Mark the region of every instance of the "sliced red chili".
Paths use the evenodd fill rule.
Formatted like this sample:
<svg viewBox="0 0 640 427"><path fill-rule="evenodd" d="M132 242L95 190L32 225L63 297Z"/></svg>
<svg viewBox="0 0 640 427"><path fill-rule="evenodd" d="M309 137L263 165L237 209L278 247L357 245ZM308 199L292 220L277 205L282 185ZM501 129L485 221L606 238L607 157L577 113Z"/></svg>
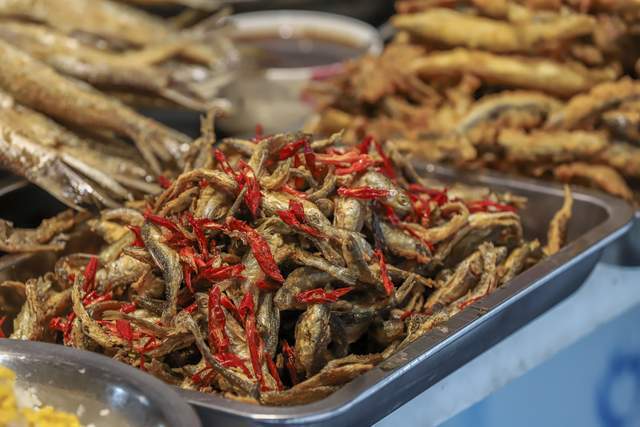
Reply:
<svg viewBox="0 0 640 427"><path fill-rule="evenodd" d="M296 365L296 358L294 349L290 347L287 341L283 340L281 344L282 346L282 351L287 369L289 373L290 379L293 385L297 385L298 381Z"/></svg>
<svg viewBox="0 0 640 427"><path fill-rule="evenodd" d="M236 178L236 175L233 169L230 165L226 157L223 152L218 149L214 149L213 151L215 159L220 165L220 166L225 173L234 178Z"/></svg>
<svg viewBox="0 0 640 427"><path fill-rule="evenodd" d="M264 135L264 129L261 123L257 123L255 126L255 134L254 141L258 142L259 141L263 139Z"/></svg>
<svg viewBox="0 0 640 427"><path fill-rule="evenodd" d="M141 234L141 227L139 226L128 225L127 228L134 234L135 238L134 242L130 245L133 247L145 247Z"/></svg>
<svg viewBox="0 0 640 427"><path fill-rule="evenodd" d="M389 296L393 293L394 289L394 285L389 277L386 264L383 253L380 249L376 249L374 252L379 261L380 273L381 278L386 292Z"/></svg>
<svg viewBox="0 0 640 427"><path fill-rule="evenodd" d="M280 150L279 155L279 160L285 160L289 158L294 156L304 145L306 140L304 139L300 139L286 145Z"/></svg>
<svg viewBox="0 0 640 427"><path fill-rule="evenodd" d="M258 288L265 291L269 291L269 292L278 290L280 287L263 279L259 279L255 284Z"/></svg>
<svg viewBox="0 0 640 427"><path fill-rule="evenodd" d="M170 180L163 175L159 175L157 178L157 181L160 186L164 189L167 189L171 187L172 183Z"/></svg>
<svg viewBox="0 0 640 427"><path fill-rule="evenodd" d="M358 148L361 154L368 154L371 145L374 140L373 136L369 135L367 135L358 146Z"/></svg>
<svg viewBox="0 0 640 427"><path fill-rule="evenodd" d="M229 339L226 333L225 327L226 325L226 318L221 303L221 289L217 286L213 286L209 292L208 305L208 324L209 344L213 353L227 353L229 346Z"/></svg>
<svg viewBox="0 0 640 427"><path fill-rule="evenodd" d="M215 268L211 267L204 269L199 273L199 277L211 281L215 282L225 280L232 278L238 278L242 277L241 274L244 269L244 265L240 264L225 266Z"/></svg>
<svg viewBox="0 0 640 427"><path fill-rule="evenodd" d="M192 284L192 275L193 271L191 267L187 264L183 264L182 266L184 281L185 279L185 284L188 290L192 293L194 293L194 290Z"/></svg>
<svg viewBox="0 0 640 427"><path fill-rule="evenodd" d="M247 190L244 195L244 200L251 213L254 217L257 215L262 198L259 182L253 171L249 165L243 163L241 166L242 171L241 173L242 185L246 187Z"/></svg>
<svg viewBox="0 0 640 427"><path fill-rule="evenodd" d="M278 371L276 365L270 355L266 352L264 352L263 356L266 361L267 366L271 375L274 379L276 383L277 390L280 391L284 389L283 383L282 382Z"/></svg>
<svg viewBox="0 0 640 427"><path fill-rule="evenodd" d="M489 212L492 207L495 211L504 212L515 212L518 210L513 206L499 203L488 200L482 200L478 201L474 201L468 202L466 204L468 208L470 213L483 212Z"/></svg>
<svg viewBox="0 0 640 427"><path fill-rule="evenodd" d="M305 160L307 167L311 173L314 178L318 179L320 178L320 174L316 164L316 156L310 145L309 140L305 138L303 149Z"/></svg>
<svg viewBox="0 0 640 427"><path fill-rule="evenodd" d="M258 334L257 329L253 299L252 293L246 293L239 309L241 315L244 319L245 332L246 336L246 340L250 355L252 367L256 377L263 390L266 387L262 370L260 346L260 338Z"/></svg>
<svg viewBox="0 0 640 427"><path fill-rule="evenodd" d="M190 314L193 314L198 308L198 304L195 302L191 304L183 309L186 312Z"/></svg>
<svg viewBox="0 0 640 427"><path fill-rule="evenodd" d="M403 312L401 316L400 315L400 320L404 320L414 314L413 310L405 310L407 311Z"/></svg>
<svg viewBox="0 0 640 427"><path fill-rule="evenodd" d="M276 214L288 225L293 228L315 237L321 238L325 236L320 231L305 223L306 219L304 212L303 206L301 203L294 200L289 200L289 209L284 211L276 211Z"/></svg>
<svg viewBox="0 0 640 427"><path fill-rule="evenodd" d="M334 172L337 176L352 174L361 172L368 169L375 164L374 160L367 156L358 160L350 166L345 168L336 168Z"/></svg>
<svg viewBox="0 0 640 427"><path fill-rule="evenodd" d="M171 220L167 218L156 215L147 210L144 214L144 217L149 221L155 224L163 227L171 231L172 233L180 238L189 241L184 234L180 229L176 223Z"/></svg>
<svg viewBox="0 0 640 427"><path fill-rule="evenodd" d="M228 222L229 231L238 231L244 234L249 242L253 255L264 273L272 279L280 283L284 282L284 278L280 272L279 268L274 259L268 244L264 238L254 229L244 222L235 218L231 217Z"/></svg>
<svg viewBox="0 0 640 427"><path fill-rule="evenodd" d="M332 303L337 301L341 297L353 290L353 287L342 287L344 288L339 288L332 291L326 291L321 288L312 289L307 291L301 292L296 295L296 300L301 303L315 304L319 304Z"/></svg>
<svg viewBox="0 0 640 427"><path fill-rule="evenodd" d="M118 335L123 339L127 341L131 344L134 337L133 330L129 321L124 319L116 319L115 324L116 330Z"/></svg>
<svg viewBox="0 0 640 427"><path fill-rule="evenodd" d="M126 314L134 312L136 310L136 306L135 303L125 303L121 306L120 310L121 312Z"/></svg>
<svg viewBox="0 0 640 427"><path fill-rule="evenodd" d="M348 188L342 187L337 190L338 195L345 197L355 198L365 200L372 200L389 197L391 193L389 190L383 189L378 189L370 187L360 187Z"/></svg>
<svg viewBox="0 0 640 427"><path fill-rule="evenodd" d="M287 184L285 184L279 189L283 192L290 194L299 198L305 199L309 196L305 193L297 190Z"/></svg>
<svg viewBox="0 0 640 427"><path fill-rule="evenodd" d="M225 367L235 367L241 369L246 376L252 380L253 376L247 367L243 359L240 358L234 354L230 353L225 353L223 354L218 354L214 355L217 361L221 363Z"/></svg>
<svg viewBox="0 0 640 427"><path fill-rule="evenodd" d="M92 256L89 261L85 268L83 275L84 282L83 283L83 291L86 293L92 291L95 287L95 278L97 270L98 264L98 257Z"/></svg>

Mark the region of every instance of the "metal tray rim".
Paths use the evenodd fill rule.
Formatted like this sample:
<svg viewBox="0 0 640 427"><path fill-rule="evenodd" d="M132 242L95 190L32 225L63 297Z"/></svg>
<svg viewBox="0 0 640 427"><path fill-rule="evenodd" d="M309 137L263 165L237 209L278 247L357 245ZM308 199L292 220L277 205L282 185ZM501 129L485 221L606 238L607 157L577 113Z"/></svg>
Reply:
<svg viewBox="0 0 640 427"><path fill-rule="evenodd" d="M488 311L451 335L431 346L424 348L429 340L431 333L426 334L406 348L405 352L422 348L422 352L397 368L386 372L381 368L391 357L370 371L355 379L324 399L308 404L288 407L262 406L233 401L217 395L185 390L180 390L181 394L196 406L238 417L249 417L253 421L265 423L293 423L300 424L326 422L339 416L366 399L378 389L395 380L404 373L499 313L502 309L547 283L553 278L588 256L597 252L623 235L630 229L635 216L640 216L640 211L634 211L631 206L622 200L605 194L578 187L573 189L575 199L585 201L598 206L607 212L607 219L573 241L560 251L517 276L502 291L529 284L496 305L484 308L495 294L467 308L464 312L479 308ZM463 182L492 186L505 186L505 182L514 182L508 187L540 191L540 181L527 178L516 178L492 172L483 172L472 175L444 167L432 165L421 165L420 169L438 174L453 174ZM545 182L546 193L561 193L563 188L558 184ZM461 313L451 319L456 319Z"/></svg>
<svg viewBox="0 0 640 427"><path fill-rule="evenodd" d="M608 215L605 220L568 244L565 248L514 278L509 284L483 300L469 307L451 319L446 324L471 311L484 311L483 315L474 319L458 330L433 344L428 343L433 340L431 331L406 348L402 352L414 354L401 365L392 369L384 370L384 365L396 357L397 353L370 371L355 379L324 399L308 404L288 407L262 406L234 401L215 394L209 394L175 388L178 394L194 405L206 410L216 411L237 418L265 424L299 424L327 422L343 414L372 395L379 389L396 380L405 373L501 312L504 308L544 285L582 259L601 250L629 230L634 219L640 218L640 210L635 211L626 202L608 195L574 186L574 197L604 209ZM541 182L528 178L516 178L492 172L468 173L441 166L418 164L420 172L433 173L437 176L450 176L466 183L532 191L541 192ZM562 190L559 184L544 182L544 194L561 194ZM6 180L13 191L25 185L25 180ZM491 302L499 292L509 294L504 300L492 305ZM0 196L9 192L0 190ZM15 262L20 255L11 258ZM6 257L0 257L0 261L6 261ZM508 291L521 287L519 291Z"/></svg>

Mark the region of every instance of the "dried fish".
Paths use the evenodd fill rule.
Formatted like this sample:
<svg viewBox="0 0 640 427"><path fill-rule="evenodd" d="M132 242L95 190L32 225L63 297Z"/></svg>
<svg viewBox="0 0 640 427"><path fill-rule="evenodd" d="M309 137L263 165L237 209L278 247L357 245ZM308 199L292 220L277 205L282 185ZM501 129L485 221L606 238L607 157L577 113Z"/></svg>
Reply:
<svg viewBox="0 0 640 427"><path fill-rule="evenodd" d="M517 209L525 205L519 197L452 185L449 190L418 175L398 153L389 153L376 141L368 137L357 146L344 145L341 133L317 142L305 134L277 135L247 143L228 141L215 151L206 142L187 157L188 168L164 185L164 192L118 208L106 209L87 223L104 242L89 253L66 254L57 260L53 273L24 283L0 283L0 315L13 320L12 337L53 341L73 347L96 351L149 371L165 381L191 390L222 393L230 398L272 405L302 404L318 400L367 371L472 302L488 294L535 261L535 245L525 241ZM67 212L33 230L6 229L5 245L19 251L40 249L39 245L51 245L80 220ZM555 246L563 245L562 233L571 212L564 207L551 227Z"/></svg>

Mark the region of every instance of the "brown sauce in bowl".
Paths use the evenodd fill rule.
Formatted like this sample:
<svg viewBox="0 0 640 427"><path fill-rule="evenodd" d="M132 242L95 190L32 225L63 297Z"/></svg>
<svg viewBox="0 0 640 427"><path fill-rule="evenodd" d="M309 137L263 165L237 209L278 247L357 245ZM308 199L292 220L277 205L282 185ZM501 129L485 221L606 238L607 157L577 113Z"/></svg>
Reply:
<svg viewBox="0 0 640 427"><path fill-rule="evenodd" d="M362 55L367 52L367 47L347 37L328 34L323 32L307 31L293 34L289 37L284 37L276 29L269 31L238 34L234 36L234 40L242 55L254 62L260 68L291 68L314 67L339 63Z"/></svg>

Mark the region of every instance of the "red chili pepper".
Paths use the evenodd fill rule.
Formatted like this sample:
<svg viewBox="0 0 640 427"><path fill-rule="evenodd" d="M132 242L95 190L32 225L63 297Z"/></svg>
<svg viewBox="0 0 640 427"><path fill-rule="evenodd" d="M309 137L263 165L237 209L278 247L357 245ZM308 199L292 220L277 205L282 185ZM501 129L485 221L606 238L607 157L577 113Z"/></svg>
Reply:
<svg viewBox="0 0 640 427"><path fill-rule="evenodd" d="M303 206L300 202L293 200L289 200L289 209L285 211L276 211L276 214L288 225L293 228L315 237L321 238L325 236L320 231L305 223L306 219Z"/></svg>
<svg viewBox="0 0 640 427"><path fill-rule="evenodd" d="M295 141L286 145L280 150L279 155L279 160L285 160L295 155L304 145L306 140L304 138L299 140Z"/></svg>
<svg viewBox="0 0 640 427"><path fill-rule="evenodd" d="M244 222L235 218L231 217L228 222L228 227L230 231L238 231L244 234L248 240L253 254L260 267L265 274L272 279L280 283L284 282L284 279L274 259L268 244L264 238L259 233Z"/></svg>
<svg viewBox="0 0 640 427"><path fill-rule="evenodd" d="M407 310L400 316L400 320L404 320L414 314L413 310Z"/></svg>
<svg viewBox="0 0 640 427"><path fill-rule="evenodd" d="M139 226L127 225L127 228L134 234L135 238L134 242L130 245L133 247L145 247L141 234L141 229Z"/></svg>
<svg viewBox="0 0 640 427"><path fill-rule="evenodd" d="M198 183L198 184L201 189L205 189L209 185L208 181L204 178L202 178Z"/></svg>
<svg viewBox="0 0 640 427"><path fill-rule="evenodd" d="M284 184L280 189L281 191L295 196L299 198L305 199L309 196L305 193L297 190L293 188L287 184Z"/></svg>
<svg viewBox="0 0 640 427"><path fill-rule="evenodd" d="M296 385L298 382L296 366L296 362L295 351L291 348L286 340L283 340L281 344L282 346L282 352L285 360L285 364L289 373L290 379L293 385Z"/></svg>
<svg viewBox="0 0 640 427"><path fill-rule="evenodd" d="M182 267L185 284L188 290L192 293L194 293L194 290L192 286L192 275L193 271L191 267L187 264L183 264Z"/></svg>
<svg viewBox="0 0 640 427"><path fill-rule="evenodd" d="M280 391L284 389L284 387L280 377L279 373L275 364L270 355L266 352L264 352L263 356L266 361L267 366L271 375L274 379L276 383L277 390Z"/></svg>
<svg viewBox="0 0 640 427"><path fill-rule="evenodd" d="M241 274L244 269L244 264L235 264L237 265L224 266L215 268L211 267L204 269L200 272L198 276L207 280L215 282L225 280L232 278L237 278L241 277Z"/></svg>
<svg viewBox="0 0 640 427"><path fill-rule="evenodd" d="M487 212L492 208L500 212L516 212L517 210L515 207L508 205L495 202L488 200L482 200L478 201L465 202L468 207L469 212L473 213L478 212Z"/></svg>
<svg viewBox="0 0 640 427"><path fill-rule="evenodd" d="M361 172L368 169L375 164L374 160L367 156L366 158L362 158L358 160L350 166L345 168L338 168L334 170L335 175L339 176L357 173Z"/></svg>
<svg viewBox="0 0 640 427"><path fill-rule="evenodd" d="M198 308L196 301L185 308L183 310L188 313L191 314L195 312Z"/></svg>
<svg viewBox="0 0 640 427"><path fill-rule="evenodd" d="M116 319L115 324L118 335L123 339L127 341L131 344L133 340L133 331L130 322L126 320L122 319Z"/></svg>
<svg viewBox="0 0 640 427"><path fill-rule="evenodd" d="M361 154L368 154L371 145L374 140L373 136L369 135L367 135L358 146L358 148Z"/></svg>
<svg viewBox="0 0 640 427"><path fill-rule="evenodd" d="M393 180L395 180L396 176L394 168L392 163L384 151L380 143L374 140L375 147L378 154L381 158L383 162L383 165L381 169L384 175Z"/></svg>
<svg viewBox="0 0 640 427"><path fill-rule="evenodd" d="M157 178L157 181L160 186L164 189L167 189L171 187L172 183L170 180L163 175L159 175Z"/></svg>
<svg viewBox="0 0 640 427"><path fill-rule="evenodd" d="M243 359L240 358L234 354L230 353L226 353L224 354L218 354L214 355L214 358L225 367L236 367L242 370L245 375L252 380L253 376L247 367Z"/></svg>
<svg viewBox="0 0 640 427"><path fill-rule="evenodd" d="M66 345L70 345L71 339L71 334L75 317L75 312L71 312L67 314L66 319L61 317L55 317L50 320L49 325L51 329L57 330L63 333L63 343Z"/></svg>
<svg viewBox="0 0 640 427"><path fill-rule="evenodd" d="M151 336L146 343L142 347L138 348L137 352L140 354L140 369L145 370L145 362L144 355L148 352L158 347L159 347L160 344L156 342L156 338L152 336Z"/></svg>
<svg viewBox="0 0 640 427"><path fill-rule="evenodd" d="M6 338L6 337L2 328L5 321L6 321L7 317L8 316L4 316L0 317L0 338Z"/></svg>
<svg viewBox="0 0 640 427"><path fill-rule="evenodd" d="M373 187L360 187L348 188L342 187L337 190L338 195L345 197L349 197L354 198L365 200L373 200L381 198L385 198L389 197L391 193L389 190L372 188Z"/></svg>
<svg viewBox="0 0 640 427"><path fill-rule="evenodd" d="M227 296L223 294L221 297L221 305L229 311L238 322L242 323L243 321L238 308Z"/></svg>
<svg viewBox="0 0 640 427"><path fill-rule="evenodd" d="M215 159L220 165L223 171L230 176L236 179L236 175L233 169L230 165L226 157L223 152L218 149L214 149L213 151Z"/></svg>
<svg viewBox="0 0 640 427"><path fill-rule="evenodd" d="M189 211L186 216L187 220L191 226L194 234L195 234L201 254L204 260L207 260L209 256L206 237L200 223L193 216Z"/></svg>
<svg viewBox="0 0 640 427"><path fill-rule="evenodd" d="M328 292L321 288L312 289L307 291L301 292L296 295L296 300L301 303L317 304L332 303L337 301L341 297L345 295L351 291L354 287L342 287Z"/></svg>
<svg viewBox="0 0 640 427"><path fill-rule="evenodd" d="M380 269L380 275L386 292L389 296L393 293L394 289L394 285L389 277L386 264L383 253L380 249L376 249L374 253L378 257Z"/></svg>
<svg viewBox="0 0 640 427"><path fill-rule="evenodd" d="M246 186L247 190L244 195L244 200L252 215L255 217L259 208L262 198L259 182L250 166L242 162L241 167L242 172L240 176L242 181L242 185Z"/></svg>
<svg viewBox="0 0 640 427"><path fill-rule="evenodd" d="M229 346L229 339L225 331L226 320L225 315L220 302L221 296L221 292L219 286L213 286L209 293L208 304L208 324L209 344L213 353L227 353Z"/></svg>
<svg viewBox="0 0 640 427"><path fill-rule="evenodd" d="M99 294L94 290L85 295L81 303L85 306L93 305L94 304L105 301L112 301L112 292L107 292L103 294Z"/></svg>
<svg viewBox="0 0 640 427"><path fill-rule="evenodd" d="M259 279L255 284L259 289L267 291L275 291L279 289L279 286L273 284L263 279Z"/></svg>
<svg viewBox="0 0 640 427"><path fill-rule="evenodd" d="M178 237L182 239L188 240L184 234L179 228L177 224L172 221L168 219L151 213L152 211L148 210L144 212L144 217L149 221L155 224L163 227L169 230Z"/></svg>
<svg viewBox="0 0 640 427"><path fill-rule="evenodd" d="M383 205L383 206L385 210L385 215L391 224L396 225L400 224L400 219L395 212L392 207L387 205Z"/></svg>
<svg viewBox="0 0 640 427"><path fill-rule="evenodd" d="M98 257L92 256L89 261L85 268L83 275L84 280L83 285L83 290L85 293L90 291L94 289L95 285L95 276L97 271L98 263Z"/></svg>
<svg viewBox="0 0 640 427"><path fill-rule="evenodd" d="M322 163L329 164L337 166L341 166L350 165L362 160L368 161L372 160L370 156L366 154L362 154L355 150L351 150L347 152L340 154L336 152L328 153L320 153L316 155L316 160Z"/></svg>
<svg viewBox="0 0 640 427"><path fill-rule="evenodd" d="M430 189L423 186L419 184L409 184L408 188L410 192L415 193L421 193L426 194L435 202L440 206L448 202L449 200L447 193L447 189L442 190Z"/></svg>
<svg viewBox="0 0 640 427"><path fill-rule="evenodd" d="M316 156L310 145L309 140L305 138L303 148L305 160L307 167L311 173L312 176L317 179L319 178L319 171L316 164Z"/></svg>
<svg viewBox="0 0 640 427"><path fill-rule="evenodd" d="M262 139L263 139L264 130L262 125L261 123L257 123L255 126L255 137L254 139L256 142L261 140Z"/></svg>
<svg viewBox="0 0 640 427"><path fill-rule="evenodd" d="M458 308L461 310L463 310L469 306L482 299L485 295L481 295L483 296L474 297L462 302L458 304Z"/></svg>
<svg viewBox="0 0 640 427"><path fill-rule="evenodd" d="M136 309L136 305L133 303L125 303L121 306L120 311L123 313L127 314L135 311Z"/></svg>
<svg viewBox="0 0 640 427"><path fill-rule="evenodd" d="M259 350L259 342L260 338L258 334L257 329L254 306L253 297L248 291L245 295L239 309L241 315L244 319L246 338L247 345L250 353L252 367L258 381L263 389L265 386L264 379L262 371L261 354Z"/></svg>
<svg viewBox="0 0 640 427"><path fill-rule="evenodd" d="M253 312L255 309L253 298L251 294L248 291L243 297L240 304L238 308L238 312L243 322L244 322L249 312Z"/></svg>
<svg viewBox="0 0 640 427"><path fill-rule="evenodd" d="M208 385L212 381L215 376L215 372L212 368L208 366L198 371L191 376L191 380L196 384L201 385ZM206 371L208 373L203 376Z"/></svg>

